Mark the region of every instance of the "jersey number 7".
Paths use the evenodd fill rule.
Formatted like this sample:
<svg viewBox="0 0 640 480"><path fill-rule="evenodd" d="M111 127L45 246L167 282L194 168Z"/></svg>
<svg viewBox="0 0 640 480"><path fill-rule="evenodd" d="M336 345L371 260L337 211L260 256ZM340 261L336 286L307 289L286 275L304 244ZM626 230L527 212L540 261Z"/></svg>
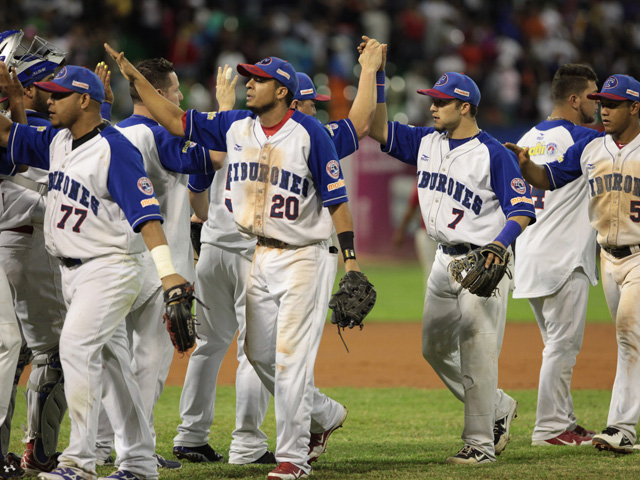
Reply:
<svg viewBox="0 0 640 480"><path fill-rule="evenodd" d="M87 210L76 207L74 212L74 207L67 205L61 205L61 210L63 213L62 219L58 222L57 227L61 229L64 229L67 221L73 212L79 217L72 228L72 232L80 233L80 227L86 218L87 214Z"/></svg>

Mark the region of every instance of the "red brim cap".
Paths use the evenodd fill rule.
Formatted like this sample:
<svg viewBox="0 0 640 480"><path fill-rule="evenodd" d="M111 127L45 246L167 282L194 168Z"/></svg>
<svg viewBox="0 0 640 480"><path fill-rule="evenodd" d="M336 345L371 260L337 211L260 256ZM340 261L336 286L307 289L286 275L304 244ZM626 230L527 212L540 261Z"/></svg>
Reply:
<svg viewBox="0 0 640 480"><path fill-rule="evenodd" d="M331 97L327 95L318 94L313 100L315 101L322 102L326 102L331 100Z"/></svg>
<svg viewBox="0 0 640 480"><path fill-rule="evenodd" d="M56 83L52 81L48 82L35 82L34 85L38 88L45 91L51 92L73 93L75 91L70 89L63 87Z"/></svg>
<svg viewBox="0 0 640 480"><path fill-rule="evenodd" d="M238 64L237 69L238 73L244 76L249 77L253 75L268 78L274 78L268 74L257 66L252 64Z"/></svg>
<svg viewBox="0 0 640 480"><path fill-rule="evenodd" d="M600 98L603 98L618 101L624 101L629 100L628 98L613 94L609 93L594 93L592 94L588 94L587 97L589 99L596 100Z"/></svg>
<svg viewBox="0 0 640 480"><path fill-rule="evenodd" d="M425 89L423 90L417 90L417 93L441 99L455 99L456 97L451 96L439 91L435 89Z"/></svg>

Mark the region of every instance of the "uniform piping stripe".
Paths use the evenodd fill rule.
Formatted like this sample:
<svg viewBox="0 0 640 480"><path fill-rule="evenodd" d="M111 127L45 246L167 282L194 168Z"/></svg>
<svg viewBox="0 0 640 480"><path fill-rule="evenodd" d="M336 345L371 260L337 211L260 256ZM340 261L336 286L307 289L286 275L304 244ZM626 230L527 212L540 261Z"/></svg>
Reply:
<svg viewBox="0 0 640 480"><path fill-rule="evenodd" d="M141 223L152 220L160 220L161 224L164 220L161 215L153 214L149 214L151 215L145 215L135 220L133 224L132 223L132 228L134 229Z"/></svg>
<svg viewBox="0 0 640 480"><path fill-rule="evenodd" d="M354 129L351 128L351 124L352 125L350 121L344 123L348 126L350 132L351 132L353 140L354 140L354 146L357 151L358 147L358 139Z"/></svg>
<svg viewBox="0 0 640 480"><path fill-rule="evenodd" d="M553 189L555 189L557 188L555 180L553 176L553 173L549 167L545 164L544 166L545 166L550 182L552 185Z"/></svg>

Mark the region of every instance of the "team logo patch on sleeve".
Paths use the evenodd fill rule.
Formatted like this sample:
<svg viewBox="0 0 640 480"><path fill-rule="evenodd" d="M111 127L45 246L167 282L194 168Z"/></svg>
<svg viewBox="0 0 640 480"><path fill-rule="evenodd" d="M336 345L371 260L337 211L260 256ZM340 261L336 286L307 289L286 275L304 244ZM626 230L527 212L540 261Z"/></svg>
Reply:
<svg viewBox="0 0 640 480"><path fill-rule="evenodd" d="M151 195L154 193L154 189L152 184L149 178L147 177L142 177L138 180L137 185L138 187L141 192L147 195Z"/></svg>
<svg viewBox="0 0 640 480"><path fill-rule="evenodd" d="M327 190L331 192L332 191L340 188L345 186L345 182L344 179L337 180L339 181L327 185Z"/></svg>
<svg viewBox="0 0 640 480"><path fill-rule="evenodd" d="M525 181L521 178L514 178L511 182L511 186L514 191L520 195L525 194L526 190L526 185Z"/></svg>
<svg viewBox="0 0 640 480"><path fill-rule="evenodd" d="M196 144L188 140L187 140L184 145L182 149L182 153L186 153L190 147L191 148L194 147Z"/></svg>
<svg viewBox="0 0 640 480"><path fill-rule="evenodd" d="M554 143L548 143L546 147L546 151L547 155L552 156L553 156L556 154L557 150L557 145Z"/></svg>
<svg viewBox="0 0 640 480"><path fill-rule="evenodd" d="M331 178L338 179L340 175L340 168L339 164L336 160L332 160L326 164L326 170L328 174Z"/></svg>
<svg viewBox="0 0 640 480"><path fill-rule="evenodd" d="M531 198L525 197L513 197L510 201L511 205L516 205L520 203L522 203L533 204L533 200Z"/></svg>

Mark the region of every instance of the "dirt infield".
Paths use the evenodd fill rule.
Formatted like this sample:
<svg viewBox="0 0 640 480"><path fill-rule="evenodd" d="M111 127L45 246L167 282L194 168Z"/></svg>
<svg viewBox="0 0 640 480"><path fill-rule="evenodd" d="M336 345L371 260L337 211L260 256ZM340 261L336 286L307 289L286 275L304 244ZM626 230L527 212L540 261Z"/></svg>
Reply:
<svg viewBox="0 0 640 480"><path fill-rule="evenodd" d="M344 336L351 353L347 353L334 327L326 325L315 368L316 385L320 387L395 387L444 388L443 384L421 356L421 325L413 323L397 324L374 323L366 325L362 331L346 331ZM500 358L500 387L507 389L536 389L543 346L537 324L508 324ZM612 324L586 326L582 350L578 357L571 387L579 389L611 389L615 375L617 348L614 328ZM235 342L227 353L220 372L219 385L235 385L236 349ZM182 385L189 357L176 355L167 381L168 385Z"/></svg>

